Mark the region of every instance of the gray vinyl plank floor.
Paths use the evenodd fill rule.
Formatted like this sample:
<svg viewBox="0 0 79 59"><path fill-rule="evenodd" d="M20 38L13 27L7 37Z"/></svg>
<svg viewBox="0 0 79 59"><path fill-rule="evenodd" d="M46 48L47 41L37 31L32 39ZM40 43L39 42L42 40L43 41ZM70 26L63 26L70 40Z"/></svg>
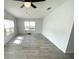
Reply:
<svg viewBox="0 0 79 59"><path fill-rule="evenodd" d="M10 41L9 41L7 45L5 45L4 50L4 59L74 59L74 54L65 54L61 51L52 43L40 34L35 34L31 35L20 35Z"/></svg>

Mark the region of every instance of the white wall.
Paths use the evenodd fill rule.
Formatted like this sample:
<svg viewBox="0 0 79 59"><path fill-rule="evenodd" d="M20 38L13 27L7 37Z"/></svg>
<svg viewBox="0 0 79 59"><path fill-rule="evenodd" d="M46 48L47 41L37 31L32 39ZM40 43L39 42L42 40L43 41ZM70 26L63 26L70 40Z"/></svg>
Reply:
<svg viewBox="0 0 79 59"><path fill-rule="evenodd" d="M14 29L14 33L8 36L4 35L4 44L5 46L8 42L9 41L14 37L17 35L17 31L16 20L14 16L13 16L5 10L4 13L5 13L4 16L5 19L4 20L6 19L11 20L15 21L14 22L15 28ZM5 30L4 33L5 35Z"/></svg>
<svg viewBox="0 0 79 59"><path fill-rule="evenodd" d="M36 28L35 32L32 33L41 33L42 31L42 23L43 19L35 19L37 18L33 19L27 19L17 18L18 31L19 34L23 34L27 33L24 29L24 21L35 21L36 23Z"/></svg>
<svg viewBox="0 0 79 59"><path fill-rule="evenodd" d="M73 24L73 0L67 0L67 1L57 8L52 12L51 11L51 15L50 13L47 17L46 16L43 22L43 29L42 33L47 39L48 37L48 41L49 40L56 45L59 49L65 53L66 51L66 50L68 43L71 31Z"/></svg>

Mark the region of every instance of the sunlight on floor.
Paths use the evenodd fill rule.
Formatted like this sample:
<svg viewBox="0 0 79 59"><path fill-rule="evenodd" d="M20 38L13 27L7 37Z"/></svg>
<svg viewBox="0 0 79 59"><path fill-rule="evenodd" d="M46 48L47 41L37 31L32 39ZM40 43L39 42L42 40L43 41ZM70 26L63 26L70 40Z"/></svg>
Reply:
<svg viewBox="0 0 79 59"><path fill-rule="evenodd" d="M17 44L21 44L21 40L15 40L13 43Z"/></svg>
<svg viewBox="0 0 79 59"><path fill-rule="evenodd" d="M21 44L21 41L25 38L21 36L18 36L14 42L12 43L17 44Z"/></svg>
<svg viewBox="0 0 79 59"><path fill-rule="evenodd" d="M22 40L24 38L20 36L19 36L15 39L18 39Z"/></svg>

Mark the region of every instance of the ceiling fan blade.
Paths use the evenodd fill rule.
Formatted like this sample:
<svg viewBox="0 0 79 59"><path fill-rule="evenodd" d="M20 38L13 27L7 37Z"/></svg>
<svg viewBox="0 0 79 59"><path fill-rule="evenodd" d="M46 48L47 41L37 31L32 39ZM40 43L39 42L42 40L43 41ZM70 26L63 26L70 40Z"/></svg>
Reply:
<svg viewBox="0 0 79 59"><path fill-rule="evenodd" d="M25 2L23 0L14 0L12 1L16 1Z"/></svg>
<svg viewBox="0 0 79 59"><path fill-rule="evenodd" d="M31 6L34 8L38 8L33 4L31 2Z"/></svg>
<svg viewBox="0 0 79 59"><path fill-rule="evenodd" d="M21 7L22 9L24 7L24 3Z"/></svg>
<svg viewBox="0 0 79 59"><path fill-rule="evenodd" d="M31 2L29 1L34 2L42 2L46 0L14 0L12 1L16 1L27 2Z"/></svg>

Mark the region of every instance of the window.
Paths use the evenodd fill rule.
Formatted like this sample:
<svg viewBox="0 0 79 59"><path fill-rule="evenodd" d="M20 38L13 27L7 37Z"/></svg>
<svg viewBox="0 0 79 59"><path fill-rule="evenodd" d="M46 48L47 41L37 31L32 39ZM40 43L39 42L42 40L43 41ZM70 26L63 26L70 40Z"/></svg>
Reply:
<svg viewBox="0 0 79 59"><path fill-rule="evenodd" d="M7 36L13 33L14 33L14 21L12 20L4 20L4 24L5 30Z"/></svg>
<svg viewBox="0 0 79 59"><path fill-rule="evenodd" d="M34 32L35 28L35 21L26 21L24 22L25 30L29 31L27 30L33 30Z"/></svg>

